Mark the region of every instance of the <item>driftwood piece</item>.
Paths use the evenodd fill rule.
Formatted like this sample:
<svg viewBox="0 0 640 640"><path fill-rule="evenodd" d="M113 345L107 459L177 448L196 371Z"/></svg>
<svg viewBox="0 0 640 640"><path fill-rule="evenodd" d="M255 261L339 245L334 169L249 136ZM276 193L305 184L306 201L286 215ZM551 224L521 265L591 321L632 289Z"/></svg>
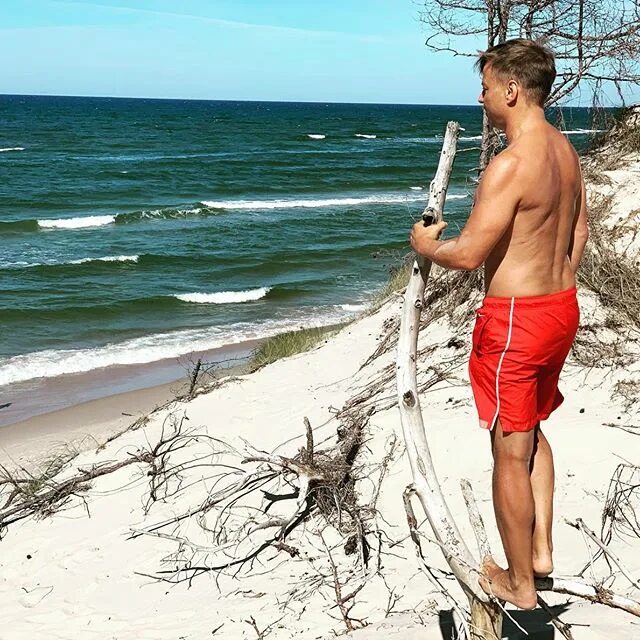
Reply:
<svg viewBox="0 0 640 640"><path fill-rule="evenodd" d="M565 521L568 525L581 531L595 543L600 548L601 552L613 562L634 587L640 588L640 581L635 578L629 569L625 566L617 555L601 540L595 534L584 522L581 518L577 518L575 522L572 522L565 518Z"/></svg>
<svg viewBox="0 0 640 640"><path fill-rule="evenodd" d="M593 602L603 604L613 608L621 609L636 616L640 616L640 602L619 594L615 593L610 590L598 585L590 585L571 577L549 577L545 578L536 578L535 583L536 591L551 591L559 593L576 596Z"/></svg>
<svg viewBox="0 0 640 640"><path fill-rule="evenodd" d="M456 578L464 585L466 590L487 601L486 597L478 585L470 567L478 565L468 548L464 543L443 496L434 468L426 438L418 397L416 370L418 333L424 298L424 290L431 266L431 262L418 255L413 266L402 309L397 359L397 391L403 432L412 473L414 490L422 505L437 539L450 553L449 563ZM442 217L442 210L446 197L447 187L453 164L459 127L458 123L448 123L438 170L430 188L428 209L438 222Z"/></svg>
<svg viewBox="0 0 640 640"><path fill-rule="evenodd" d="M502 603L495 602L487 603L481 601L476 598L472 598L470 603L473 628L476 635L483 639L498 638L502 637ZM477 506L471 485L467 479L462 479L460 485L469 516L469 520L475 535L479 553L481 559L492 555L484 522Z"/></svg>
<svg viewBox="0 0 640 640"><path fill-rule="evenodd" d="M480 555L480 559L492 555L486 531L482 517L477 506L470 482L466 479L461 479L461 486L463 497L468 510L470 523L474 531L478 548Z"/></svg>
<svg viewBox="0 0 640 640"><path fill-rule="evenodd" d="M419 403L416 368L417 362L417 345L421 311L424 304L424 293L431 266L431 262L418 255L412 269L403 304L398 341L397 366L397 390L402 428L413 479L412 490L419 499L438 542L453 573L469 598L472 612L471 619L471 636L488 640L498 639L500 635L495 622L501 620L500 612L490 611L494 606L479 586L477 569L478 563L465 543L450 512L442 492L431 457ZM459 124L454 122L448 122L438 168L430 187L429 199L425 214L431 215L436 222L441 220L446 194L455 156Z"/></svg>

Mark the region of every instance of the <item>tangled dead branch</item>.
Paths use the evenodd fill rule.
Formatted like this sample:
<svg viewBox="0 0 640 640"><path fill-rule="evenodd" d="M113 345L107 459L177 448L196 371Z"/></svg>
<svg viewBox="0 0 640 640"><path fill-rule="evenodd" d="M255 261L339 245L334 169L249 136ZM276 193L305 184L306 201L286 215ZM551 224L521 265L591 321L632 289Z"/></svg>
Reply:
<svg viewBox="0 0 640 640"><path fill-rule="evenodd" d="M430 279L430 287L426 297L421 318L421 330L447 316L452 327L462 330L472 317L474 306L468 302L479 301L482 294L483 278L481 271L455 271L440 269L434 265ZM388 353L397 347L400 317L394 317L387 320L383 325L383 332L376 350L369 357L360 367L362 370L383 354Z"/></svg>
<svg viewBox="0 0 640 640"><path fill-rule="evenodd" d="M628 412L632 410L637 403L640 402L640 380L630 379L620 380L615 384L613 392L615 397L621 399L624 410Z"/></svg>
<svg viewBox="0 0 640 640"><path fill-rule="evenodd" d="M80 467L65 477L68 465L77 456L76 452L54 458L37 472L31 472L24 469L12 470L0 465L0 534L10 524L28 517L46 517L62 509L74 496L81 498L91 486L93 480L120 470L125 467L138 464L149 465L148 475L151 479L151 492L155 497L166 480L164 459L167 452L186 445L189 437L183 433L184 418L176 421L175 416L170 416L163 426L161 437L156 445L148 449L141 448L133 453L129 453L125 459L115 462L102 462L90 464L84 468ZM157 478L163 479L158 483Z"/></svg>
<svg viewBox="0 0 640 640"><path fill-rule="evenodd" d="M640 521L638 515L640 511L640 467L629 463L620 463L616 468L610 481L602 515L601 532L601 538L607 545L616 534L623 538L640 538Z"/></svg>
<svg viewBox="0 0 640 640"><path fill-rule="evenodd" d="M50 475L46 470L44 474L34 475L26 471L22 473L10 472L5 466L0 466L0 497L4 500L0 509L0 535L11 524L30 516L45 517L62 508L72 496L80 496L89 489L92 480L114 472L128 465L153 462L153 456L150 452L141 451L124 460L110 464L105 463L92 465L88 468L80 471L68 479L56 480L56 474Z"/></svg>
<svg viewBox="0 0 640 640"><path fill-rule="evenodd" d="M356 478L356 460L372 410L342 415L335 445L320 449L314 445L313 432L309 422L305 417L306 445L291 457L257 450L247 443L243 453L218 440L211 439L212 448L194 460L192 456L182 461L171 461L171 457L184 445L176 438L157 455L160 483L154 479L151 495L157 495L159 486L163 487L165 499L169 494L174 500L183 496L184 485L175 482L196 465L205 466L209 474L207 478L220 488L209 492L203 502L177 516L146 528L133 531L131 536L154 535L178 542L178 550L167 558L170 569L159 571L158 576L173 582L189 580L202 573L232 570L235 576L243 569L250 571L259 555L268 550L295 556L300 552L289 540L292 531L315 513L327 524L335 528L346 540L345 553L357 552L363 565L367 565L370 549L367 534L367 521L371 518L370 510L359 503L355 488ZM206 542L201 543L180 533L179 524L194 517L200 527L200 535ZM242 465L251 465L252 471L243 471Z"/></svg>

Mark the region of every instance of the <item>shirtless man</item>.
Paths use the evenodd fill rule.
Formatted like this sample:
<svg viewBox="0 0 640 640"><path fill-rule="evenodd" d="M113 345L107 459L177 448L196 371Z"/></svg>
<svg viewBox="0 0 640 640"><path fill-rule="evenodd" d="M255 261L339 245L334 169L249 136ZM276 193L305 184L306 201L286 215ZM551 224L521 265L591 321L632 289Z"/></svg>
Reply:
<svg viewBox="0 0 640 640"><path fill-rule="evenodd" d="M472 270L484 264L486 296L476 318L469 372L481 426L490 430L493 458L493 498L495 515L509 566L504 571L490 558L484 559L482 589L525 610L537 606L534 576L545 576L552 572L552 506L554 478L552 451L539 426L563 400L556 383L575 336L579 319L575 277L588 236L585 189L576 152L563 134L546 122L543 106L555 78L554 56L549 50L529 40L515 39L490 48L480 56L477 65L483 79L480 100L492 125L504 131L509 145L490 162L481 179L469 219L458 237L442 241L438 239L446 223L425 226L421 221L413 227L410 237L413 250L444 268Z"/></svg>

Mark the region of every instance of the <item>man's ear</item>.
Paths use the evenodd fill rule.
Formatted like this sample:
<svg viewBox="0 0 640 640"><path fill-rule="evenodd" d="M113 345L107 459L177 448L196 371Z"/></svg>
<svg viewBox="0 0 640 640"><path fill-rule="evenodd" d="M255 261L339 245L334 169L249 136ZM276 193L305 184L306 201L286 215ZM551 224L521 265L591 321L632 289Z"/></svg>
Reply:
<svg viewBox="0 0 640 640"><path fill-rule="evenodd" d="M506 86L505 96L509 105L512 105L516 103L519 93L520 86L516 80L509 80Z"/></svg>

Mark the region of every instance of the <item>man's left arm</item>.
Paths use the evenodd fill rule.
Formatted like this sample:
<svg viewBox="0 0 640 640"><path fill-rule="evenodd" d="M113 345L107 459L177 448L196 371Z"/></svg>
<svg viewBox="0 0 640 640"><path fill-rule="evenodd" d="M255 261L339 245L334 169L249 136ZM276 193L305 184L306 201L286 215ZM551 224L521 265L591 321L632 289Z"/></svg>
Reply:
<svg viewBox="0 0 640 640"><path fill-rule="evenodd" d="M473 270L482 265L500 239L511 225L519 204L521 191L519 187L518 170L519 159L502 154L493 159L485 171L476 192L474 205L469 218L460 235L454 238L442 241L437 238L447 223L441 223L425 227L423 222L416 223L411 232L410 238L413 249L436 264L451 269Z"/></svg>

